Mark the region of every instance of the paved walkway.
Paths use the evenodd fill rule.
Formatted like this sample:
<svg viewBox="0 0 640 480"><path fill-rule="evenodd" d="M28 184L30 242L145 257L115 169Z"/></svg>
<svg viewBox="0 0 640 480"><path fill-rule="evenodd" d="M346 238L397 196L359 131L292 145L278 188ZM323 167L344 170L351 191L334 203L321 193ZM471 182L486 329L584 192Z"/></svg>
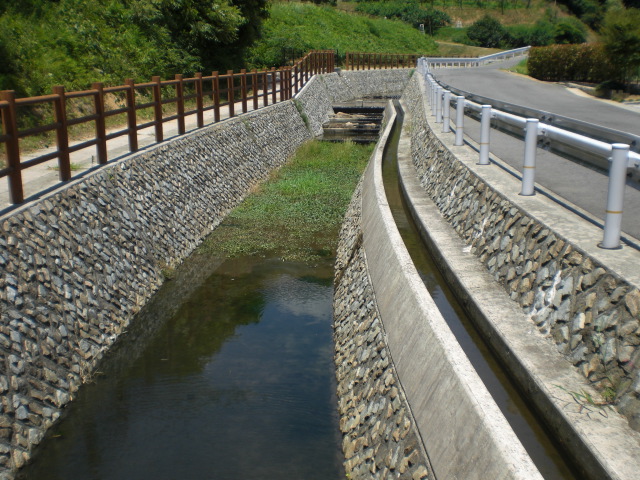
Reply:
<svg viewBox="0 0 640 480"><path fill-rule="evenodd" d="M640 135L640 108L622 105L579 95L560 85L541 82L519 75L515 75L499 69L514 62L510 61L477 68L433 69L435 78L452 86L480 95L558 114ZM605 214L608 185L608 176L565 159L542 149L537 149L536 182L551 191L572 203L596 222L602 223ZM491 129L491 153L502 160L514 170L521 173L524 147L522 142L509 135ZM634 243L640 244L640 201L640 186L629 180L625 193L622 229ZM465 117L465 131L475 143L479 142L479 123ZM452 111L451 118L456 118Z"/></svg>

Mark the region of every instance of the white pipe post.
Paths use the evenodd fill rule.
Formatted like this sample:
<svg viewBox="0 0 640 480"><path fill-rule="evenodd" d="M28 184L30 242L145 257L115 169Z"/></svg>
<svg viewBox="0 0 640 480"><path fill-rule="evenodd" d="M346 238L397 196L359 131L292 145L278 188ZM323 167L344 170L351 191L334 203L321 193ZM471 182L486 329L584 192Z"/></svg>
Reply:
<svg viewBox="0 0 640 480"><path fill-rule="evenodd" d="M489 152L490 132L491 112L492 108L491 105L482 105L481 116L481 125L480 148L479 165L489 165Z"/></svg>
<svg viewBox="0 0 640 480"><path fill-rule="evenodd" d="M539 119L529 118L526 123L525 132L524 162L523 166L522 185L520 195L527 196L534 195L535 171L537 144Z"/></svg>
<svg viewBox="0 0 640 480"><path fill-rule="evenodd" d="M442 101L443 87L439 86L436 89L436 123L442 123Z"/></svg>
<svg viewBox="0 0 640 480"><path fill-rule="evenodd" d="M464 119L465 97L463 96L456 96L456 119L455 126L456 124L455 145L458 146L463 145L464 129Z"/></svg>
<svg viewBox="0 0 640 480"><path fill-rule="evenodd" d="M443 97L443 122L442 133L446 133L450 132L450 100L451 92L445 89Z"/></svg>
<svg viewBox="0 0 640 480"><path fill-rule="evenodd" d="M436 110L437 100L436 102L437 94L437 85L434 79L432 79L431 96L431 112L432 116L436 116Z"/></svg>
<svg viewBox="0 0 640 480"><path fill-rule="evenodd" d="M621 248L620 242L621 224L623 210L624 190L626 183L626 178L629 150L629 145L621 144L612 144L612 154L609 172L609 177L608 194L603 239L599 246L604 249L616 249Z"/></svg>

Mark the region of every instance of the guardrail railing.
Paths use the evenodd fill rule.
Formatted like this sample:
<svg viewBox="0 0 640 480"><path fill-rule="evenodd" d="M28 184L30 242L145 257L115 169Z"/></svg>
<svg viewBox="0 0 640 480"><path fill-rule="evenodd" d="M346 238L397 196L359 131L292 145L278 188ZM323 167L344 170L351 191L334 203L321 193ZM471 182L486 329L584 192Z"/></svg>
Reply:
<svg viewBox="0 0 640 480"><path fill-rule="evenodd" d="M521 195L533 195L535 191L535 165L537 145L539 137L547 138L593 155L600 156L609 163L609 179L606 212L604 223L603 239L599 246L605 249L616 249L621 248L620 238L623 209L623 197L628 169L640 169L640 154L630 151L630 146L622 143L609 143L598 140L542 122L537 118L527 118L493 108L492 105L482 105L471 101L462 96L452 96L450 91L439 85L430 72L430 61L422 57L418 62L418 72L424 77L428 92L428 98L436 123L441 123L443 132L451 132L450 106L454 102L456 107L455 132L455 145L464 145L464 117L472 112L480 116L479 165L488 165L489 161L491 124L493 120L497 127L506 126L525 131Z"/></svg>
<svg viewBox="0 0 640 480"><path fill-rule="evenodd" d="M463 68L472 67L476 67L496 61L527 55L531 47L527 46L484 56L475 58L476 57L428 57L426 60L430 68L444 68L459 67Z"/></svg>
<svg viewBox="0 0 640 480"><path fill-rule="evenodd" d="M107 141L127 135L129 152L138 152L138 131L154 126L156 143L164 140L164 123L177 120L179 136L185 133L185 118L195 114L198 129L204 126L204 112L213 111L212 124L221 120L221 107L228 108L229 117L236 116L236 107L246 114L250 104L255 109L292 98L314 74L334 71L335 59L333 50L311 52L291 66L235 73L230 69L225 75L214 72L207 77L197 72L192 79L177 75L172 80L162 80L156 76L150 82L137 84L131 79L125 80L125 85L108 87L101 83L93 83L91 90L67 92L63 86L54 86L52 94L37 97L17 98L13 90L0 91L0 117L2 124L0 142L5 144L6 158L5 167L0 170L0 178L8 177L10 202L18 205L24 201L22 171L57 158L60 182L72 179L71 153L95 146L98 165L105 165L108 161ZM55 131L56 150L25 161L21 160L21 139ZM19 128L21 110L26 106L52 110L53 121L30 128ZM93 122L95 131L91 139L70 146L70 128ZM79 99L84 102L84 110L89 105L92 113L71 118L69 104ZM118 115L126 117L124 128L107 133L106 119ZM141 121L139 112L148 110L151 120ZM163 111L165 105L173 105L170 112Z"/></svg>

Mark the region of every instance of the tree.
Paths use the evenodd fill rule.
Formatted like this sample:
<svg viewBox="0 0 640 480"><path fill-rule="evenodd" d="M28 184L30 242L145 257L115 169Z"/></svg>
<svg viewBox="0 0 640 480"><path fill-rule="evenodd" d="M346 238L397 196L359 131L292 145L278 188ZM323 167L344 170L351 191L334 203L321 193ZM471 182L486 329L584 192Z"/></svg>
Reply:
<svg viewBox="0 0 640 480"><path fill-rule="evenodd" d="M502 25L498 20L486 14L485 16L470 26L467 31L467 35L473 42L482 47L493 48L508 47L511 42L510 34Z"/></svg>
<svg viewBox="0 0 640 480"><path fill-rule="evenodd" d="M617 79L627 84L637 73L640 66L640 9L632 8L617 8L609 11L605 17L604 23L601 33L603 40L605 50L611 59L611 63L617 67Z"/></svg>
<svg viewBox="0 0 640 480"><path fill-rule="evenodd" d="M583 23L573 17L566 17L568 18L563 18L556 23L554 27L554 41L558 44L575 44L584 43L586 40L586 29Z"/></svg>

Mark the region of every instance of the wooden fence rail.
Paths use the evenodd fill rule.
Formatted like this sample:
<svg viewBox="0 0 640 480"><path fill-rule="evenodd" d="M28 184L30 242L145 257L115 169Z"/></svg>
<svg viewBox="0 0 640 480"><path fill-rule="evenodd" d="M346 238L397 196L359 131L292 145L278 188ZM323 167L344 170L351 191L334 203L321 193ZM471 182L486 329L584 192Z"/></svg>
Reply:
<svg viewBox="0 0 640 480"><path fill-rule="evenodd" d="M204 113L212 110L214 123L221 120L221 107L228 107L229 117L235 116L238 102L243 114L248 111L249 101L254 109L260 108L260 98L263 107L292 98L314 74L333 72L335 67L334 50L310 52L291 66L235 73L231 70L222 75L215 71L207 77L197 72L192 79L177 75L171 80L162 80L155 75L150 82L137 84L131 79L125 80L124 85L108 87L96 82L89 91L66 92L64 86L55 86L51 95L17 99L14 90L0 91L0 117L2 124L0 142L4 144L6 153L6 166L0 170L0 178L8 177L10 201L15 204L24 202L22 170L58 158L59 179L66 182L72 178L70 153L95 146L98 163L102 166L108 162L107 141L127 135L129 152L138 152L138 131L154 126L156 143L164 140L164 124L176 120L180 136L186 132L185 117L196 114L197 127L204 127ZM20 139L55 131L57 150L26 161L20 161ZM20 109L27 106L48 107L53 111L53 122L28 129L19 129ZM91 122L95 124L95 135L91 139L70 146L69 128ZM69 102L75 99L89 99L93 107L93 113L75 118L68 118ZM105 119L117 115L126 115L126 128L107 133ZM106 95L116 95L125 106L108 109ZM152 120L139 124L139 110L152 110ZM172 114L165 116L164 105L173 105ZM188 104L194 107L186 110Z"/></svg>
<svg viewBox="0 0 640 480"><path fill-rule="evenodd" d="M345 61L345 70L352 70L390 69L397 68L412 68L416 66L418 59L425 55L415 54L400 54L380 53L346 52ZM429 55L429 58L435 58L438 56ZM451 55L446 58L454 58Z"/></svg>

